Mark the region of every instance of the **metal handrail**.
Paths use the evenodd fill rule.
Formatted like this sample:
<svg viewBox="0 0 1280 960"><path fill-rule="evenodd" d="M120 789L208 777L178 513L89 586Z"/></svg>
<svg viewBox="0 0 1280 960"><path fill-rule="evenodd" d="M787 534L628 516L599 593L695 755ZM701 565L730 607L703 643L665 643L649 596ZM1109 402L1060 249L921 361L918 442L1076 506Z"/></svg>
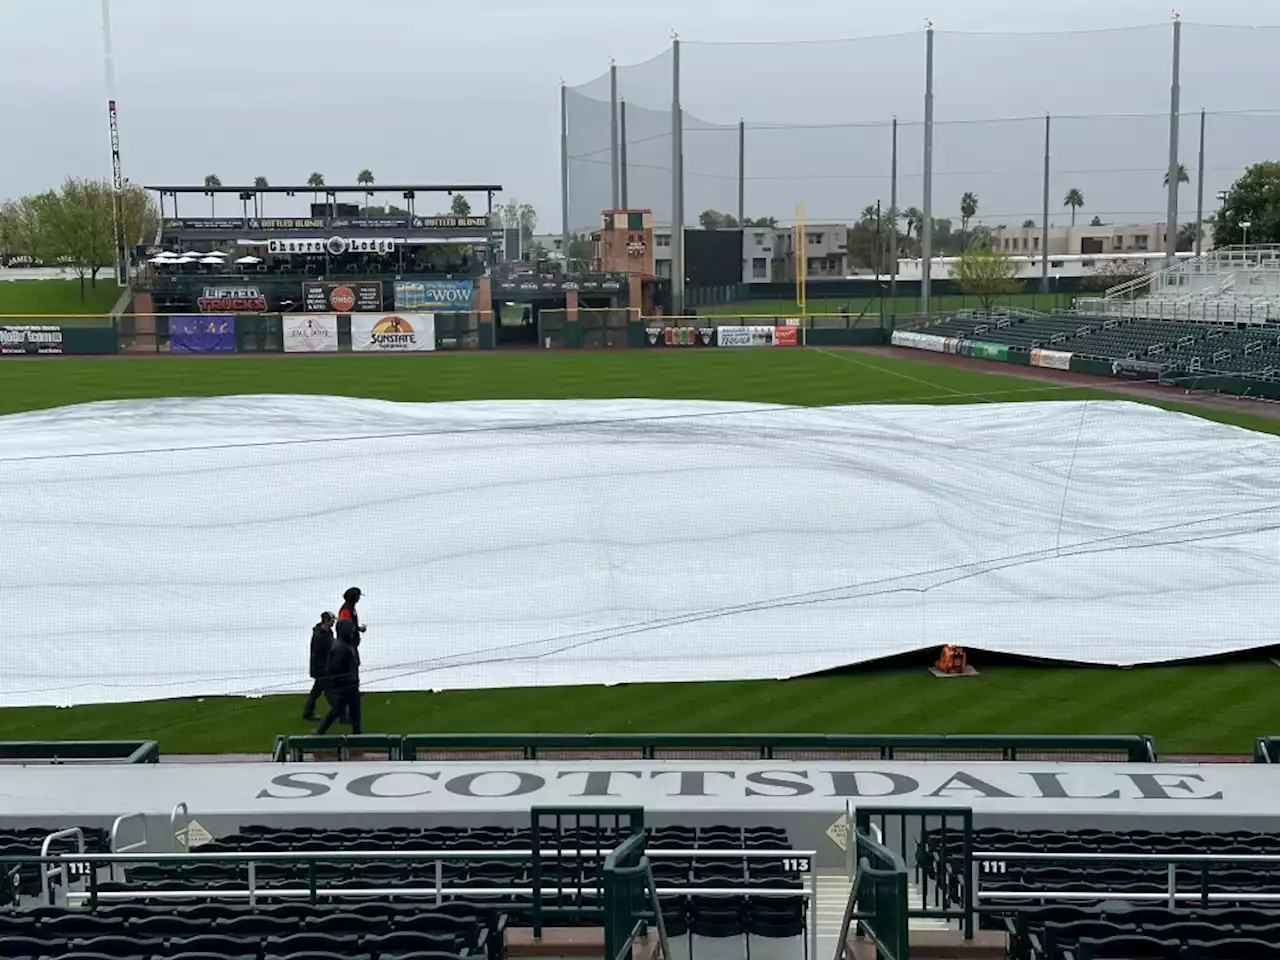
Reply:
<svg viewBox="0 0 1280 960"><path fill-rule="evenodd" d="M110 830L110 849L112 853L127 853L145 849L148 845L147 819L144 813L138 812L117 817ZM120 834L124 825L133 822L140 822L142 827L142 836L140 840L127 844L120 844ZM110 865L112 880L116 879L116 865Z"/></svg>
<svg viewBox="0 0 1280 960"><path fill-rule="evenodd" d="M499 850L478 848L451 850L387 850L369 849L354 851L248 851L164 853L51 854L38 857L24 856L0 858L0 862L29 865L67 861L104 863L221 862L235 863L251 861L310 861L344 862L411 860L454 860L477 859L492 860L531 859L536 851L524 848ZM645 855L657 859L781 859L792 858L813 860L817 853L812 849L721 849L660 849L647 851ZM612 849L551 849L557 856L569 859L607 856ZM50 836L69 835L79 827Z"/></svg>
<svg viewBox="0 0 1280 960"><path fill-rule="evenodd" d="M664 917L650 863L646 861L645 870L646 884L650 892L650 907L654 913L656 926L658 930L660 947L664 960L673 960ZM816 898L814 908L816 917ZM816 931L816 918L814 925Z"/></svg>
<svg viewBox="0 0 1280 960"><path fill-rule="evenodd" d="M86 855L85 838L83 829L79 827L72 827L48 834L42 843L40 856L42 885L42 899L47 904L53 904L49 880L58 875L64 890L69 885L67 868L68 862L78 862L64 855L49 857L49 849L52 843L58 840L75 837L77 841L78 853L82 858ZM56 867L48 868L47 863L57 863Z"/></svg>
<svg viewBox="0 0 1280 960"><path fill-rule="evenodd" d="M860 866L862 862L866 862L864 857L855 867L849 895L846 902L840 931L833 960L844 960L846 954L849 931L854 919L861 881L863 876Z"/></svg>
<svg viewBox="0 0 1280 960"><path fill-rule="evenodd" d="M190 818L188 805L184 802L180 802L172 809L170 817L170 830L174 842L184 849L190 849ZM182 826L177 826L180 821Z"/></svg>

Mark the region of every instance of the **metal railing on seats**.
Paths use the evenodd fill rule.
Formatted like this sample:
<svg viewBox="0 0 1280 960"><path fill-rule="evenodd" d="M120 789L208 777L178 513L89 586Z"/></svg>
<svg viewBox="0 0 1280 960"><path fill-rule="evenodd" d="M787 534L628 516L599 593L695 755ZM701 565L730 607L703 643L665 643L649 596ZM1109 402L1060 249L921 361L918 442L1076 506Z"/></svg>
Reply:
<svg viewBox="0 0 1280 960"><path fill-rule="evenodd" d="M1280 892L1231 890L1212 891L1212 868L1262 864L1280 865L1280 854L1185 854L1092 852L1086 853L1005 851L974 851L969 868L972 872L975 908L981 912L993 909L983 907L982 901L1031 902L1040 900L1052 902L1128 901L1165 904L1171 908L1189 903L1205 908L1218 903L1280 903ZM1103 884L1089 889L983 890L979 882L982 874L1005 874L1009 863L1028 861L1056 864L1088 862L1100 864L1161 864L1165 866L1165 890L1158 892L1138 892L1110 889ZM1194 868L1196 890L1185 889L1181 882L1179 867Z"/></svg>
<svg viewBox="0 0 1280 960"><path fill-rule="evenodd" d="M908 759L953 758L1014 760L1018 759L1153 762L1158 759L1155 743L1150 736L952 735L735 734L419 734L403 736L365 734L358 736L277 736L273 752L275 761L300 763L319 751L334 751L341 760L365 750L399 760L506 759L513 754L524 760L556 758L589 759L696 759L705 754L756 759Z"/></svg>

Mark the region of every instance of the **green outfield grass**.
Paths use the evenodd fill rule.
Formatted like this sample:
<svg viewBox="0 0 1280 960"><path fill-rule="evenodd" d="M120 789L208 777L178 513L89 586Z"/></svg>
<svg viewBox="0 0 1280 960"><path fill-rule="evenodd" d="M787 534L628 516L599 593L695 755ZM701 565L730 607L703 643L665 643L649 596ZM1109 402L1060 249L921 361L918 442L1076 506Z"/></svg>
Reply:
<svg viewBox="0 0 1280 960"><path fill-rule="evenodd" d="M797 316L800 312L794 299L755 299L695 308L698 315ZM881 309L881 300L877 298L855 297L809 297L806 303L806 312L810 315L847 313L851 315L878 319ZM1038 294L1026 293L1000 298L996 306L1016 307L1044 312L1069 308L1075 294ZM945 295L931 297L930 313L947 313L965 309L981 309L981 303L977 298L958 295ZM883 299L883 308L886 316L902 316L918 314L921 310L918 297L900 297Z"/></svg>
<svg viewBox="0 0 1280 960"><path fill-rule="evenodd" d="M96 286L86 285L82 299L78 280L22 280L0 282L0 324L29 324L50 322L29 318L33 316L57 316L59 324L75 321L86 324L100 324L111 311L123 292L111 278L100 277Z"/></svg>
<svg viewBox="0 0 1280 960"><path fill-rule="evenodd" d="M862 669L831 676L781 681L366 695L366 729L395 732L649 732L1148 733L1165 753L1245 753L1255 736L1280 732L1279 671L1262 661L1121 670L993 665L966 683L942 683L920 668ZM874 402L983 402L1116 397L1103 391L1061 388L969 369L943 367L845 351L667 351L455 354L424 357L335 357L114 358L0 361L0 414L100 399L257 393L330 393L414 401L490 398L641 397L749 400L809 405ZM157 738L165 752L266 752L275 733L303 732L300 695L255 700L216 698L124 705L0 710L0 739ZM1255 430L1280 433L1280 420L1186 409ZM958 641L981 648L981 623ZM309 624L299 626L300 664Z"/></svg>

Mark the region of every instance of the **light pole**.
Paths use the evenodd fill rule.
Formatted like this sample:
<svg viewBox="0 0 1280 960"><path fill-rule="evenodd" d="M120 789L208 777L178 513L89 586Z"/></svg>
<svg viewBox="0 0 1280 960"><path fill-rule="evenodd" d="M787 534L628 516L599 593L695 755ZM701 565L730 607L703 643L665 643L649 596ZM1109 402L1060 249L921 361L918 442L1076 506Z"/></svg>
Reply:
<svg viewBox="0 0 1280 960"><path fill-rule="evenodd" d="M1241 227L1243 234L1243 241L1242 245L1247 248L1247 234L1248 230L1252 225L1251 221L1240 221L1239 226Z"/></svg>

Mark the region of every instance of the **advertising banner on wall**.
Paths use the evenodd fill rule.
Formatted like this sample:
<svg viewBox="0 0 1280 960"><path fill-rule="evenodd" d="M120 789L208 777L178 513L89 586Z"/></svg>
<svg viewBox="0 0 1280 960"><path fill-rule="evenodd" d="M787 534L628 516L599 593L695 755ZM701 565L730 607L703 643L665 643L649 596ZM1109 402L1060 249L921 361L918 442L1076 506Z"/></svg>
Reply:
<svg viewBox="0 0 1280 960"><path fill-rule="evenodd" d="M1032 366L1061 370L1069 370L1072 354L1067 352L1039 349L1031 350L1030 362Z"/></svg>
<svg viewBox="0 0 1280 960"><path fill-rule="evenodd" d="M358 352L412 352L435 351L436 345L434 314L407 313L394 315L378 314L354 314L351 318L352 350Z"/></svg>
<svg viewBox="0 0 1280 960"><path fill-rule="evenodd" d="M35 325L0 326L0 355L60 355L64 352L62 328L57 326Z"/></svg>
<svg viewBox="0 0 1280 960"><path fill-rule="evenodd" d="M221 314L230 313L261 313L268 309L267 297L262 289L255 285L240 285L236 286L207 286L203 288L202 295L197 298L197 306L201 313Z"/></svg>
<svg viewBox="0 0 1280 960"><path fill-rule="evenodd" d="M723 347L747 347L770 346L774 345L775 330L774 326L722 326L717 328L717 345Z"/></svg>
<svg viewBox="0 0 1280 960"><path fill-rule="evenodd" d="M798 346L799 342L799 330L797 325L793 324L779 324L775 329L775 345L781 347L791 347Z"/></svg>
<svg viewBox="0 0 1280 960"><path fill-rule="evenodd" d="M716 341L715 329L710 327L699 328L684 326L680 327L646 327L646 342L648 346L679 347L709 346Z"/></svg>
<svg viewBox="0 0 1280 960"><path fill-rule="evenodd" d="M282 317L283 348L285 352L338 352L338 327L336 315L328 315L286 315Z"/></svg>
<svg viewBox="0 0 1280 960"><path fill-rule="evenodd" d="M395 306L396 311L462 312L471 311L474 302L475 286L472 280L446 280L396 281L394 290Z"/></svg>
<svg viewBox="0 0 1280 960"><path fill-rule="evenodd" d="M174 316L169 318L170 353L229 353L235 351L235 338L234 317L230 316Z"/></svg>
<svg viewBox="0 0 1280 960"><path fill-rule="evenodd" d="M303 309L308 312L326 313L379 312L383 309L381 281L358 281L349 283L335 282L303 282Z"/></svg>

